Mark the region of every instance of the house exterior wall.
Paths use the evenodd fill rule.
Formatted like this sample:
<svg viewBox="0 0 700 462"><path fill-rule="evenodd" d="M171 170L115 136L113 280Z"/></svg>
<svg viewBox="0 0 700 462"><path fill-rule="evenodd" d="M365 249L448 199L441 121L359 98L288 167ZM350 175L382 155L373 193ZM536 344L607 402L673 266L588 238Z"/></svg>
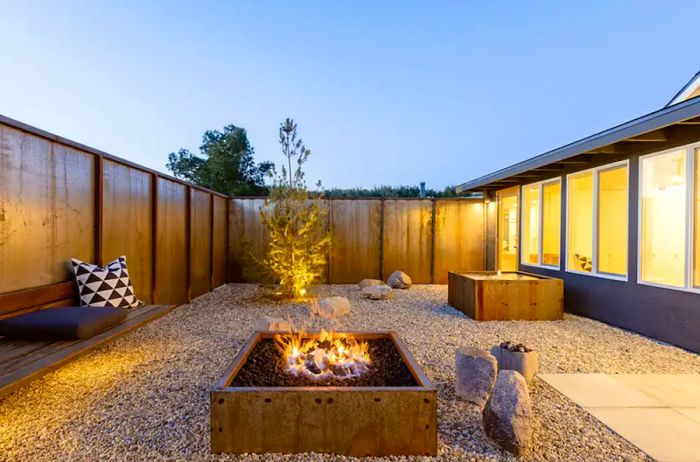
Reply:
<svg viewBox="0 0 700 462"><path fill-rule="evenodd" d="M519 263L519 270L542 275L564 279L565 311L595 319L700 353L700 294L665 288L637 284L638 261L638 248L639 154L626 157L629 161L628 242L628 274L627 281L614 280L592 275L566 272L566 246L567 188L566 175L574 172L568 171L561 175L562 192L561 197L562 216L560 248L561 269L537 267ZM488 238L495 240L495 235Z"/></svg>

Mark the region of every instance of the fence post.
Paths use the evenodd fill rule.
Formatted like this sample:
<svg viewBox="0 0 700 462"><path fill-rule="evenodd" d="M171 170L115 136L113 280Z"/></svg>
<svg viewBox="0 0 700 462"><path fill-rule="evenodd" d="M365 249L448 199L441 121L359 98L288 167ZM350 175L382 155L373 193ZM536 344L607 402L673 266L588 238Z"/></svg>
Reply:
<svg viewBox="0 0 700 462"><path fill-rule="evenodd" d="M157 288L158 280L157 276L158 272L158 248L157 244L158 240L158 176L155 174L151 174L151 300L155 305L157 302Z"/></svg>
<svg viewBox="0 0 700 462"><path fill-rule="evenodd" d="M435 271L436 267L435 261L436 257L436 206L437 198L431 198L431 283L435 285L436 277Z"/></svg>
<svg viewBox="0 0 700 462"><path fill-rule="evenodd" d="M100 154L95 157L94 175L95 199L94 209L95 229L94 239L95 237L95 261L97 265L102 266L103 264L103 208L103 158Z"/></svg>
<svg viewBox="0 0 700 462"><path fill-rule="evenodd" d="M380 212L380 219L379 254L379 279L382 280L384 279L384 261L383 263L384 255L384 250L385 216L385 198L380 198L380 205L381 203Z"/></svg>
<svg viewBox="0 0 700 462"><path fill-rule="evenodd" d="M186 252L186 300L189 304L191 300L191 274L192 270L191 263L191 244L192 240L191 227L191 206L192 188L188 184L186 187L185 208L186 214L185 218Z"/></svg>

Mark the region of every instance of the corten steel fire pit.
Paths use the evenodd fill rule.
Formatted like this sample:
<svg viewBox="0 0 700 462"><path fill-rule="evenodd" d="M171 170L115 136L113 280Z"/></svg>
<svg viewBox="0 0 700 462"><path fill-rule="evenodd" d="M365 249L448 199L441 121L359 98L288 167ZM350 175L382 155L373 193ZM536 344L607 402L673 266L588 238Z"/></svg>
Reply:
<svg viewBox="0 0 700 462"><path fill-rule="evenodd" d="M279 361L271 367L269 359L278 332L255 332L240 351L222 378L211 391L211 450L215 453L288 453L313 452L360 456L419 455L437 455L437 392L395 332L354 332L333 334L349 337L368 346L369 367L352 379L334 379L314 381L304 376L284 375L287 362ZM303 333L303 339L323 339L324 333ZM278 350L278 360L284 355Z"/></svg>

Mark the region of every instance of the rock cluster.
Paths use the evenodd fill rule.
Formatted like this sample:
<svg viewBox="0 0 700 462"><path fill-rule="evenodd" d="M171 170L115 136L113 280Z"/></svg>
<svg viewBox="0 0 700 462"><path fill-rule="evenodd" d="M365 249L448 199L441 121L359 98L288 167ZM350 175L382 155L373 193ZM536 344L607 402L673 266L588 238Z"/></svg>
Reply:
<svg viewBox="0 0 700 462"><path fill-rule="evenodd" d="M507 350L511 352L519 352L524 353L533 351L532 349L525 345L521 343L515 344L509 341L506 341L499 344L499 347Z"/></svg>

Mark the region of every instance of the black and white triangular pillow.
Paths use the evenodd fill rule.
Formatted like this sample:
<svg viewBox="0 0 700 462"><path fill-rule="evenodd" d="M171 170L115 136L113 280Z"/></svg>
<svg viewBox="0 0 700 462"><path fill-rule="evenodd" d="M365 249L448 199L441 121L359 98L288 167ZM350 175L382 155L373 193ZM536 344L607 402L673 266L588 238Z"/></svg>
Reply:
<svg viewBox="0 0 700 462"><path fill-rule="evenodd" d="M126 264L126 257L122 256L110 262L104 268L75 259L71 259L73 270L78 288L81 306L90 307L136 307L144 304L135 295Z"/></svg>

